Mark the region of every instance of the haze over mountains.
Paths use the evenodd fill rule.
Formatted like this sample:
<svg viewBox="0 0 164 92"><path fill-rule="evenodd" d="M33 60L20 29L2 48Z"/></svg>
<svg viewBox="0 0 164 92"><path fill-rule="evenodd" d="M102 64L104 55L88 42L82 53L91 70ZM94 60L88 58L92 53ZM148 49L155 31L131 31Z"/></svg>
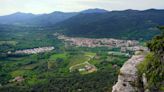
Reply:
<svg viewBox="0 0 164 92"><path fill-rule="evenodd" d="M44 14L36 15L28 13L20 13L20 12L5 16L0 16L0 24L18 25L39 26L48 27L52 27L58 32L60 32L66 35L72 36L91 37L102 37L110 37L114 38L131 39L149 39L156 34L159 33L155 27L159 25L164 25L164 20L163 22L164 16L164 10L151 9L142 11L134 10L114 11L109 11L101 9L89 9L79 12L72 12L68 13L62 12L55 12L48 14Z"/></svg>
<svg viewBox="0 0 164 92"><path fill-rule="evenodd" d="M5 16L1 16L0 19L0 23L2 24L6 24L21 25L32 25L30 26L34 25L37 26L41 25L44 26L57 23L67 19L77 14L78 13L71 13L57 12L53 12L49 14L44 14L36 15L28 13L24 13L18 12L10 15Z"/></svg>
<svg viewBox="0 0 164 92"><path fill-rule="evenodd" d="M109 11L103 9L99 9L95 8L97 9L90 9L79 12L63 12L57 11L47 14L42 14L36 15L31 13L27 13L17 12L13 14L4 16L0 16L0 24L5 24L20 25L27 25L44 26L53 25L57 23L61 22L70 18L78 14L83 13L87 14L96 13L104 13Z"/></svg>

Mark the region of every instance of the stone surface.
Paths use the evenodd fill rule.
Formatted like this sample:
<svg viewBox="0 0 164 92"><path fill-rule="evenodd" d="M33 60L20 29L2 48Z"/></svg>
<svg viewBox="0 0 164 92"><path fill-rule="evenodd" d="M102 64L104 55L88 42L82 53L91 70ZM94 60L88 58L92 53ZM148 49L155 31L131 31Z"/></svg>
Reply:
<svg viewBox="0 0 164 92"><path fill-rule="evenodd" d="M120 73L118 77L118 81L113 87L113 88L112 92L140 92L139 89L134 85L138 82L137 69L137 65L141 62L143 61L145 56L143 55L133 55L135 56L131 56L133 57L131 58L126 62L125 63L120 70Z"/></svg>

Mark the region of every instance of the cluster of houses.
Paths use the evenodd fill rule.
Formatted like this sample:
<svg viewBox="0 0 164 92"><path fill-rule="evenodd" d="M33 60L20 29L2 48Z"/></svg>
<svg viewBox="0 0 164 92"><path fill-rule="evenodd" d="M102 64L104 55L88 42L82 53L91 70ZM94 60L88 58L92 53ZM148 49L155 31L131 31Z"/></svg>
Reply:
<svg viewBox="0 0 164 92"><path fill-rule="evenodd" d="M34 54L46 52L54 50L54 47L41 47L37 48L29 49L23 50L19 50L15 51L15 54Z"/></svg>
<svg viewBox="0 0 164 92"><path fill-rule="evenodd" d="M59 39L61 39L67 42L69 42L70 45L78 46L89 47L103 47L101 46L110 47L130 47L135 46L139 44L139 42L134 40L121 40L109 38L98 39L84 38L79 38L67 37L63 35L59 35L58 38Z"/></svg>
<svg viewBox="0 0 164 92"><path fill-rule="evenodd" d="M148 49L146 47L140 46L138 41L134 40L123 40L108 38L97 39L89 38L81 38L71 37L67 37L63 35L58 35L58 39L59 39L63 40L71 45L75 46L88 47L117 47L121 48L121 52L132 51L141 51L139 50L147 51Z"/></svg>
<svg viewBox="0 0 164 92"><path fill-rule="evenodd" d="M133 52L138 51L148 51L148 48L146 47L141 46L137 45L138 46L128 47L121 47L121 52L131 51L135 51Z"/></svg>
<svg viewBox="0 0 164 92"><path fill-rule="evenodd" d="M90 65L86 65L82 68L78 69L78 71L88 71L92 69L93 67Z"/></svg>
<svg viewBox="0 0 164 92"><path fill-rule="evenodd" d="M79 72L87 71L89 73L93 72L97 70L95 66L90 64L89 65L85 65L84 67L78 69Z"/></svg>

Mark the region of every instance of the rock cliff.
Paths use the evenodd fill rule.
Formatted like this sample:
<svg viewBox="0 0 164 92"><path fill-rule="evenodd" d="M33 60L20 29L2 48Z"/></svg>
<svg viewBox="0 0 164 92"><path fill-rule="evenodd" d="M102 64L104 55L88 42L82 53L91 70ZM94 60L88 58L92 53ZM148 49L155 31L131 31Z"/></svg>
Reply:
<svg viewBox="0 0 164 92"><path fill-rule="evenodd" d="M112 92L141 92L139 88L137 87L138 83L137 65L144 60L145 56L146 55L135 55L133 56L126 62L125 63L120 70L120 73L119 74L117 83L113 86L113 88Z"/></svg>

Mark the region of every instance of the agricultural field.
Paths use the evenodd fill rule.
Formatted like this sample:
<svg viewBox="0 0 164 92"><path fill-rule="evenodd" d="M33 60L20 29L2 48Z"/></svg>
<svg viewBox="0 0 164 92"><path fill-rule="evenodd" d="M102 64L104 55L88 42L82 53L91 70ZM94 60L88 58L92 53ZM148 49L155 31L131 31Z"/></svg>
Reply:
<svg viewBox="0 0 164 92"><path fill-rule="evenodd" d="M0 41L0 45L8 44L9 45L13 45L13 46L17 44L17 42L15 41Z"/></svg>
<svg viewBox="0 0 164 92"><path fill-rule="evenodd" d="M60 88L64 91L65 89L70 91L75 90L75 92L80 88L83 90L89 90L94 91L93 86L96 90L101 91L111 90L112 85L117 81L117 75L120 68L123 64L131 56L127 56L128 53L124 53L120 52L120 48L99 47L89 48L91 47L86 47L66 46L63 41L59 40L56 36L54 36L51 30L47 31L43 30L38 30L34 28L21 30L18 28L11 30L6 29L9 34L0 34L1 41L0 42L0 86L0 90L5 90L9 89L14 90L19 92L23 90L24 92L33 91L44 90L45 88L49 89L51 88L55 90ZM17 50L22 50L45 47L48 47L52 45L55 49L48 52L37 53L35 54L14 54L8 53L9 51L13 52ZM19 31L15 34L13 30ZM30 87L32 89L27 89ZM50 85L54 85L53 87Z"/></svg>

